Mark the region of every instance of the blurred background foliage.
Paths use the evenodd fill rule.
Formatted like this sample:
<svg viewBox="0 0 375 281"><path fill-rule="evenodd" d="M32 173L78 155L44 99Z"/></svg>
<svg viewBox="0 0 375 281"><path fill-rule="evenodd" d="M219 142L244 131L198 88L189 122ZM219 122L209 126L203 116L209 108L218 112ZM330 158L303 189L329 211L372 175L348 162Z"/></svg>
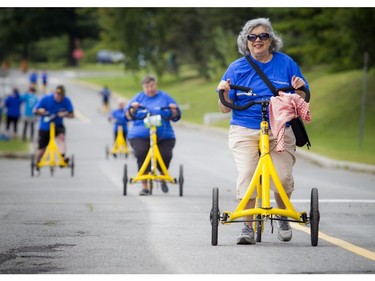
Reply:
<svg viewBox="0 0 375 281"><path fill-rule="evenodd" d="M216 78L228 64L240 55L237 51L235 38L247 20L258 17L267 17L271 19L275 29L284 39L284 52L289 54L303 67L321 64L329 65L332 71L363 68L363 52L368 52L371 59L375 56L375 9L371 8L272 8L267 8L0 8L0 58L1 62L16 63L21 61L58 63L67 66L73 66L77 63L73 56L74 49L81 48L84 52L82 63L95 62L98 51L104 49L122 52L125 56L125 60L121 61L125 70L137 71L143 69L154 72L161 77L167 72L177 75L182 65L188 65L196 70L206 79Z"/></svg>

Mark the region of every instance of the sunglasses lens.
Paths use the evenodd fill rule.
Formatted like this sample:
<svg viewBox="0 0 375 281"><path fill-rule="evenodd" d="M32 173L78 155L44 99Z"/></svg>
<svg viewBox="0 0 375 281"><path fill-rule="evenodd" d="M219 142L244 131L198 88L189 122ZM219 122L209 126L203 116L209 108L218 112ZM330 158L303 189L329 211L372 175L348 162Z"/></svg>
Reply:
<svg viewBox="0 0 375 281"><path fill-rule="evenodd" d="M251 34L247 36L248 41L255 42L257 37L256 35Z"/></svg>
<svg viewBox="0 0 375 281"><path fill-rule="evenodd" d="M267 33L262 33L258 35L260 39L260 40L264 41L268 39L269 39L270 35Z"/></svg>

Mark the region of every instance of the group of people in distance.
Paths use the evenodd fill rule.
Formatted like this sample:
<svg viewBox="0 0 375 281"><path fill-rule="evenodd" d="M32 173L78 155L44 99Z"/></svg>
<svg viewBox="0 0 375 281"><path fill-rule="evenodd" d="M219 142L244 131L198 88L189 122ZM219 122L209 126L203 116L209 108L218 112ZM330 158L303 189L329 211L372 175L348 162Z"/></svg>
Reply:
<svg viewBox="0 0 375 281"><path fill-rule="evenodd" d="M36 117L33 111L34 106L36 105L39 99L38 90L38 85L39 77L36 70L32 69L28 77L29 81L28 88L22 95L18 87L14 87L11 93L7 95L4 99L0 99L0 126L2 120L3 112L5 116L5 127L1 135L2 139L8 140L11 139L16 139L18 135L18 123L23 120L22 139L24 141L34 141L34 136ZM48 79L48 74L44 69L41 75L42 92L44 93L47 91ZM27 137L29 134L29 140Z"/></svg>

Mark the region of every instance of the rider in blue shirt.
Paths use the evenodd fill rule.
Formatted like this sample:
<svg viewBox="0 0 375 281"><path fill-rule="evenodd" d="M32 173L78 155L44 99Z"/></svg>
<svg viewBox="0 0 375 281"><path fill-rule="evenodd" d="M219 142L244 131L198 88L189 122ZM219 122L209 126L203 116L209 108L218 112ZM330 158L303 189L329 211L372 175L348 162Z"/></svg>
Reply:
<svg viewBox="0 0 375 281"><path fill-rule="evenodd" d="M114 123L114 140L116 140L118 130L119 126L122 126L124 139L126 140L127 138L127 134L128 130L127 126L128 120L125 115L125 110L124 112L125 105L125 101L123 98L119 98L117 102L118 102L118 108L112 111L108 117L109 121L113 121Z"/></svg>
<svg viewBox="0 0 375 281"><path fill-rule="evenodd" d="M111 92L109 88L105 85L101 91L100 93L102 96L103 106L103 110L104 112L108 112L109 108L109 99L110 101Z"/></svg>
<svg viewBox="0 0 375 281"><path fill-rule="evenodd" d="M168 119L162 117L162 125L156 128L158 146L164 162L168 169L172 157L172 153L176 140L173 128L172 128L170 120L177 122L181 116L181 112L175 100L165 92L158 90L156 78L152 76L146 76L142 81L143 91L139 93L129 101L128 105L125 110L128 119L132 120L129 111L130 109L134 113L139 106L145 107L153 115L164 115L169 114ZM140 169L146 157L150 147L150 129L145 127L143 120L133 120L133 126L129 129L128 138L137 159L138 169ZM148 195L150 193L147 187L147 183L144 181L140 195ZM165 182L161 182L161 188L164 193L168 192L168 188ZM160 110L164 107L169 107L171 111Z"/></svg>
<svg viewBox="0 0 375 281"><path fill-rule="evenodd" d="M74 118L74 111L73 106L70 99L65 95L65 90L64 86L60 85L56 89L54 93L48 94L42 97L39 102L34 108L34 112L36 115L40 115L39 132L39 143L38 150L35 157L36 161L40 160L49 142L50 127L50 123L53 122L55 123L55 130L57 141L57 145L62 156L65 157L66 148L65 140L65 136L66 130L63 124L63 118ZM65 158L65 162L70 159Z"/></svg>
<svg viewBox="0 0 375 281"><path fill-rule="evenodd" d="M222 77L216 91L223 90L224 97L227 102L240 106L248 103L253 100L266 99L272 98L273 94L266 84L253 68L247 60L246 56L252 60L257 65L276 88L283 88L291 86L296 90L303 86L308 88L308 84L302 75L299 67L293 59L280 51L283 44L282 38L274 32L271 22L266 18L256 18L245 23L237 38L238 51L244 56L231 63ZM259 157L259 135L260 123L262 119L261 106L255 105L245 110L232 110L224 105L219 101L220 110L224 113L232 112L229 133L229 147L232 152L239 174L237 180L237 199L242 199L250 183L258 164ZM285 130L285 151L281 152L270 149L271 156L281 182L289 199L294 191L293 166L295 162L296 140L292 129L289 125ZM252 226L252 216L247 216L245 224L237 240L237 244L255 244L254 233ZM286 217L281 216L279 221L278 238L286 243L292 239L292 230ZM276 203L279 208L285 209L284 203L274 186L273 181L270 186L273 190ZM230 88L230 83L252 88L252 95ZM269 134L270 148L276 147L277 139L270 128ZM245 207L254 208L256 201L256 192L254 192ZM298 95L304 96L303 91L295 90Z"/></svg>

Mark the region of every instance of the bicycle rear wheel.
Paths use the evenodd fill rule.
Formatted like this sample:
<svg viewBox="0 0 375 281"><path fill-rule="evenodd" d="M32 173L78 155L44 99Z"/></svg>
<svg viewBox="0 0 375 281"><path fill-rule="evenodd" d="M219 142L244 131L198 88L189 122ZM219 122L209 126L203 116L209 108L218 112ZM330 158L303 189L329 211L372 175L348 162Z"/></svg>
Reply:
<svg viewBox="0 0 375 281"><path fill-rule="evenodd" d="M179 169L179 177L178 181L179 185L179 196L182 197L183 195L183 185L184 181L183 172L183 166L184 165L180 164Z"/></svg>
<svg viewBox="0 0 375 281"><path fill-rule="evenodd" d="M261 242L262 238L262 233L263 229L262 228L263 226L262 215L258 214L256 217L256 222L255 220L256 226L256 242Z"/></svg>
<svg viewBox="0 0 375 281"><path fill-rule="evenodd" d="M210 219L212 228L211 237L211 243L214 247L215 246L218 244L218 228L220 216L219 205L219 189L217 188L213 188L212 197L212 208L210 214Z"/></svg>
<svg viewBox="0 0 375 281"><path fill-rule="evenodd" d="M125 164L124 167L123 182L123 195L126 196L127 194L127 180L128 182L127 164Z"/></svg>
<svg viewBox="0 0 375 281"><path fill-rule="evenodd" d="M318 193L318 189L314 187L311 191L311 200L310 219L311 245L313 246L317 246L318 244L319 225L320 219L319 204Z"/></svg>

